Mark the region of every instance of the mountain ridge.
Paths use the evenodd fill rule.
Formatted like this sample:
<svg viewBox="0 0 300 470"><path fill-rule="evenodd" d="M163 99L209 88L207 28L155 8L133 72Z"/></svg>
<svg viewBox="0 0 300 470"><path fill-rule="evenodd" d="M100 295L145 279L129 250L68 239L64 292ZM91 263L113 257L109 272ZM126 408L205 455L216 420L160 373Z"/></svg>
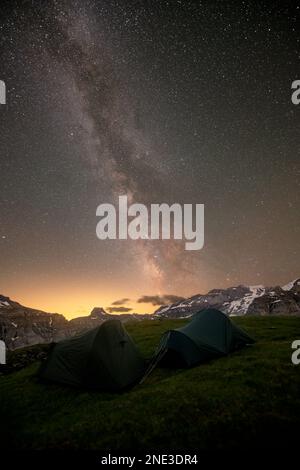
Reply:
<svg viewBox="0 0 300 470"><path fill-rule="evenodd" d="M206 294L197 294L169 305L160 307L152 314L109 314L101 307L95 307L89 315L68 320L60 313L50 313L40 310L26 307L4 295L0 295L0 339L4 341L8 349L15 349L34 344L55 342L91 329L109 319L118 319L124 322L135 320L173 318L187 318L202 309L211 307L219 309L229 315L300 315L300 277L281 287L279 286L272 287L240 285L223 289L212 289Z"/></svg>
<svg viewBox="0 0 300 470"><path fill-rule="evenodd" d="M198 294L177 303L161 307L153 313L157 316L171 318L188 317L197 311L205 308L212 307L219 309L229 315L279 315L300 314L300 277L283 286L267 287L262 285L250 286L240 285L223 289L212 289L206 294Z"/></svg>

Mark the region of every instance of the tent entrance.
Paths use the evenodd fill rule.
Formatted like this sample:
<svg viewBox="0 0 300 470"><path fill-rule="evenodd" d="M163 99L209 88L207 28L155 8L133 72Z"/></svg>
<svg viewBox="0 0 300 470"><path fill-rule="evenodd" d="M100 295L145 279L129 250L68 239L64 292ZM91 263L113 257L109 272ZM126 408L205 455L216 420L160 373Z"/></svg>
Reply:
<svg viewBox="0 0 300 470"><path fill-rule="evenodd" d="M166 368L186 368L187 364L182 354L176 350L171 348L169 348L163 356L159 363L161 367Z"/></svg>

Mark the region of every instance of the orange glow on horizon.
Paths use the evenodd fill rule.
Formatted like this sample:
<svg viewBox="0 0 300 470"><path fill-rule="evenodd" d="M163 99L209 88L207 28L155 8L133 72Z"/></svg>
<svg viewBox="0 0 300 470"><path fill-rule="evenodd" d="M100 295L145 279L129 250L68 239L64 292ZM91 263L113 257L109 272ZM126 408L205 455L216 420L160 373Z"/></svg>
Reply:
<svg viewBox="0 0 300 470"><path fill-rule="evenodd" d="M99 289L99 293L95 292L95 289L90 288L86 289L67 288L64 286L60 289L48 289L42 288L34 291L25 289L23 285L22 288L12 288L5 290L4 294L9 296L13 300L27 307L44 311L50 313L57 313L62 314L68 319L89 315L94 307L102 307L108 314L108 307L115 307L111 304L118 299L127 298L131 299L122 306L132 309L127 312L113 312L116 314L129 313L141 313L139 314L153 313L158 307L148 303L137 303L138 296L136 293L120 292L116 293L113 289L109 290L105 289L106 293Z"/></svg>

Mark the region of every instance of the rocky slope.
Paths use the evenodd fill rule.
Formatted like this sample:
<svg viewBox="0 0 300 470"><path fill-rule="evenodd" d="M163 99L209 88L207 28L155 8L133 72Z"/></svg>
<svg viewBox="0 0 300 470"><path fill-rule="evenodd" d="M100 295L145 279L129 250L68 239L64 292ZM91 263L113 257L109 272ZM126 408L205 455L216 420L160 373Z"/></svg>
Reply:
<svg viewBox="0 0 300 470"><path fill-rule="evenodd" d="M37 343L47 343L60 340L69 335L68 326L68 322L63 315L56 313L47 313L43 311L25 307L7 297L0 295L0 339L4 340L8 349L14 349Z"/></svg>
<svg viewBox="0 0 300 470"><path fill-rule="evenodd" d="M170 318L189 317L194 313L205 308L212 307L216 308L230 315L289 315L300 314L300 279L297 279L282 287L265 287L261 285L257 286L246 286L242 285L225 289L214 289L203 295L199 294L180 302L170 305L160 307L155 313L156 316Z"/></svg>
<svg viewBox="0 0 300 470"><path fill-rule="evenodd" d="M146 318L150 318L148 314L142 315L144 314L110 314L106 312L103 308L99 307L95 307L92 311L90 315L86 316L80 317L75 318L69 321L70 330L73 334L90 329L100 324L104 321L111 319L118 319L122 321L122 322L126 322L132 320L141 320Z"/></svg>
<svg viewBox="0 0 300 470"><path fill-rule="evenodd" d="M92 328L109 319L119 319L123 322L134 320L161 318L180 318L189 317L194 313L205 308L212 307L217 308L230 315L300 315L300 278L282 287L246 286L242 285L225 289L213 289L204 295L200 294L168 306L162 306L152 315L126 314L119 315L106 313L104 309L100 307L94 308L90 315L73 319L69 321L62 315L55 313L47 313L43 311L25 307L7 297L0 295L0 340L4 340L8 349L11 350L39 343L48 343L69 337Z"/></svg>
<svg viewBox="0 0 300 470"><path fill-rule="evenodd" d="M100 324L109 319L119 319L123 322L136 319L140 320L149 316L146 315L128 314L116 315L107 314L104 309L97 307L93 309L90 315L73 319L69 321L62 315L57 313L47 313L43 311L29 308L22 305L14 301L7 297L0 295L0 340L4 341L8 349L11 350L35 344L55 342L74 335L92 328Z"/></svg>

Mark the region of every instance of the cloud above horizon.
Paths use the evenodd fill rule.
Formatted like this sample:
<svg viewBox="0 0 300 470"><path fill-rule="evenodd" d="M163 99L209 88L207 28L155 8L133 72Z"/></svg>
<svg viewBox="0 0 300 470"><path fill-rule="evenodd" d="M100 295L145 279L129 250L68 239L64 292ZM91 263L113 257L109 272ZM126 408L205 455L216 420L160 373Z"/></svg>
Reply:
<svg viewBox="0 0 300 470"><path fill-rule="evenodd" d="M121 306L126 304L131 300L128 298L121 298L123 299L119 299L111 303L111 305L116 306Z"/></svg>
<svg viewBox="0 0 300 470"><path fill-rule="evenodd" d="M124 313L132 311L132 308L120 306L121 307L108 307L106 310L110 313Z"/></svg>
<svg viewBox="0 0 300 470"><path fill-rule="evenodd" d="M139 303L150 303L155 306L166 305L178 302L184 300L185 300L185 298L180 296L169 294L171 295L157 295L153 296L145 295L141 297L136 301Z"/></svg>

